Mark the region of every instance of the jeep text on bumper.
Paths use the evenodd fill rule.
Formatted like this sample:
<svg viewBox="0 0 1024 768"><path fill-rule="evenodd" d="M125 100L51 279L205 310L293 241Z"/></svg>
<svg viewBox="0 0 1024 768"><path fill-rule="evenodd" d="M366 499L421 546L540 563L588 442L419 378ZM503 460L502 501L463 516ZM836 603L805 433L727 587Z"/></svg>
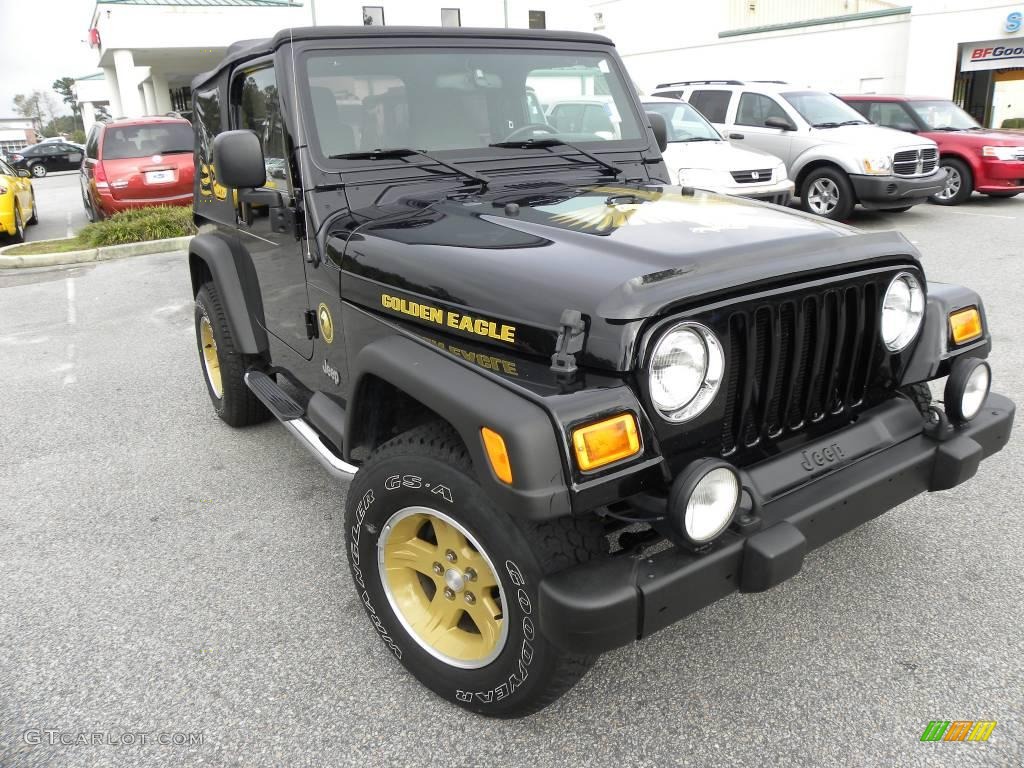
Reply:
<svg viewBox="0 0 1024 768"><path fill-rule="evenodd" d="M977 418L964 427L941 432L922 430L922 416L910 401L894 401L867 411L857 423L812 444L802 446L740 472L749 497L736 528L705 551L696 553L673 548L649 556L628 557L578 567L547 578L541 584L541 630L558 645L590 653L604 652L649 635L735 591L761 592L797 574L807 553L920 493L950 489L974 476L981 460L1000 450L1009 440L1014 414L1013 402L991 393ZM638 503L645 510L665 509L666 498L652 496Z"/></svg>

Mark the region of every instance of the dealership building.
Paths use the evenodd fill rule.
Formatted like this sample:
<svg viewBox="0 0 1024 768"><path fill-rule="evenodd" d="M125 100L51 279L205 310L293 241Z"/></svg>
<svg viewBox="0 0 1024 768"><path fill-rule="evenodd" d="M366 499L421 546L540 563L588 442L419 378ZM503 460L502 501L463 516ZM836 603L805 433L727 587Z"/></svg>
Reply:
<svg viewBox="0 0 1024 768"><path fill-rule="evenodd" d="M902 93L955 99L984 124L999 127L1005 120L1024 117L1024 1L1001 3L990 0L919 0L913 3L878 0L726 0L701 4L695 13L695 3L665 3L652 0L587 0L590 28L612 37L639 87L647 91L666 81L732 79L778 80L848 93Z"/></svg>
<svg viewBox="0 0 1024 768"><path fill-rule="evenodd" d="M388 0L371 5L347 0L95 0L90 17L83 18L99 71L76 80L76 92L88 131L100 106L112 116L135 116L190 110L189 84L195 75L213 68L234 41L266 37L288 27L319 25L408 25L582 29L587 17L582 0L461 0L410 0Z"/></svg>
<svg viewBox="0 0 1024 768"><path fill-rule="evenodd" d="M987 126L1024 116L1024 1L1001 3L988 0L920 0L912 3L883 0L722 0L665 3L660 0L462 0L382 0L376 6L342 0L96 0L87 23L99 71L76 82L87 124L101 105L113 116L153 114L190 109L189 83L194 75L212 68L233 41L266 36L289 26L361 24L545 28L595 31L613 38L640 90L649 91L666 80L770 79L852 93L906 93L955 99Z"/></svg>

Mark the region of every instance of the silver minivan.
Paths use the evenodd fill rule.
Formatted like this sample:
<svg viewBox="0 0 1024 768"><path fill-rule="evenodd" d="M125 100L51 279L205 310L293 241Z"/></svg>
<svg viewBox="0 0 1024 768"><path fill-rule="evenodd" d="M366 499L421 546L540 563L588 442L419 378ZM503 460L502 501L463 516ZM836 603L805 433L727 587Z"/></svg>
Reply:
<svg viewBox="0 0 1024 768"><path fill-rule="evenodd" d="M653 95L684 99L697 108L736 146L749 147L773 154L784 161L804 210L833 219L847 219L857 203L869 209L903 212L945 188L945 172L940 169L937 143L925 138L873 125L833 94L776 81L719 80L661 83Z"/></svg>

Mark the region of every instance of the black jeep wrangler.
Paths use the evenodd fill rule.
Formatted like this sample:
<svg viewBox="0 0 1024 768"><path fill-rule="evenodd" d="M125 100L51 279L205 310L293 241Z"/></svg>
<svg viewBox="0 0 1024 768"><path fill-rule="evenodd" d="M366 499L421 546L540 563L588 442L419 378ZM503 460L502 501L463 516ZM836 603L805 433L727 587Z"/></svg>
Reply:
<svg viewBox="0 0 1024 768"><path fill-rule="evenodd" d="M355 589L384 645L425 685L454 703L487 715L512 716L539 710L575 683L598 653L641 639L737 590L764 591L799 572L805 553L920 493L956 487L1009 440L1015 405L990 391L990 335L980 297L964 287L926 282L916 248L896 234L868 234L762 203L671 186L660 153L666 124L644 112L610 41L595 35L540 31L358 27L294 29L232 46L221 65L193 82L198 233L189 248L200 364L214 408L226 423L240 428L275 416L336 477L349 479L344 532ZM927 382L947 376L943 409L932 404ZM543 105L586 95L554 120Z"/></svg>

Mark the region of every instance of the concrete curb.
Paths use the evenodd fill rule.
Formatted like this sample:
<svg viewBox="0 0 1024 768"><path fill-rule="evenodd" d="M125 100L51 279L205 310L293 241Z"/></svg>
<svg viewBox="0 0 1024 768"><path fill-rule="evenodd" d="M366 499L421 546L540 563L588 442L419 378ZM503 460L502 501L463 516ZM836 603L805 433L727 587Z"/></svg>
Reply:
<svg viewBox="0 0 1024 768"><path fill-rule="evenodd" d="M42 254L16 255L5 253L18 245L0 247L0 270L78 264L124 258L141 255L174 251L186 249L193 236L175 238L101 247L84 250ZM40 242L62 242L61 240Z"/></svg>

